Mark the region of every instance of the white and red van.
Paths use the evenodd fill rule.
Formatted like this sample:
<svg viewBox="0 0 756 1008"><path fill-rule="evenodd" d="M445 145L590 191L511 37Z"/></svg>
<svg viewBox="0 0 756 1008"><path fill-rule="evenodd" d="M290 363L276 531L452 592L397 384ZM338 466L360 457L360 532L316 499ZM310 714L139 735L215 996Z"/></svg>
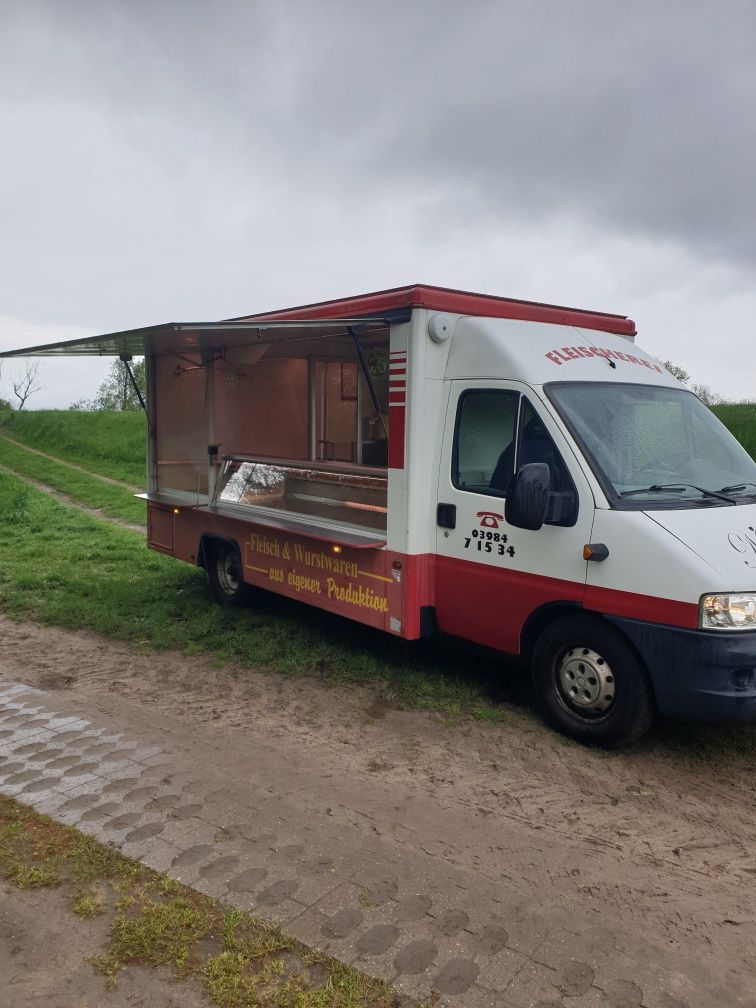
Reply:
<svg viewBox="0 0 756 1008"><path fill-rule="evenodd" d="M537 695L549 720L562 731L589 742L619 745L644 731L657 713L714 720L756 720L756 464L702 402L634 344L635 325L621 316L417 285L218 323L169 324L21 351L16 354L89 353L147 357L148 537L151 548L205 568L218 601L239 604L246 584L266 588L411 640L438 631L529 659Z"/></svg>

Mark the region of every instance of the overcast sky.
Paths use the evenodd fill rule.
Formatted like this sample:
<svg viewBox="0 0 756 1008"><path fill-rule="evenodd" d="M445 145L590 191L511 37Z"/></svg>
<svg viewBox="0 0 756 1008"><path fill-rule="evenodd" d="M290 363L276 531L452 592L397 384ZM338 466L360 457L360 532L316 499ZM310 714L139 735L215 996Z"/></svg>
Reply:
<svg viewBox="0 0 756 1008"><path fill-rule="evenodd" d="M417 282L618 312L636 319L639 346L685 367L694 378L730 398L756 397L756 2L575 0L402 0L0 0L0 349L166 321L209 320ZM95 391L105 364L80 360L43 362L44 391L29 404L61 407ZM8 361L0 385L8 395L8 375L23 365Z"/></svg>

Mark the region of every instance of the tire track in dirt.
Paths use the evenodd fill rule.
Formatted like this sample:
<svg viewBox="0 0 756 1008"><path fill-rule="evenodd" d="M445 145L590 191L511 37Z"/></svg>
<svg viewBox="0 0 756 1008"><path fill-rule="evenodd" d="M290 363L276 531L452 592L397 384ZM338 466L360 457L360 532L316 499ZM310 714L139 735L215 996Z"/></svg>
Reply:
<svg viewBox="0 0 756 1008"><path fill-rule="evenodd" d="M46 484L21 474L6 465L0 464L0 471L55 499L61 504L79 511L91 517L143 535L146 529L146 524L138 525L108 514L100 509L90 507Z"/></svg>
<svg viewBox="0 0 756 1008"><path fill-rule="evenodd" d="M5 434L0 434L1 439L16 447L32 454L64 466L70 469L84 474L100 481L138 494L143 488L94 472L60 457L49 454L32 447Z"/></svg>

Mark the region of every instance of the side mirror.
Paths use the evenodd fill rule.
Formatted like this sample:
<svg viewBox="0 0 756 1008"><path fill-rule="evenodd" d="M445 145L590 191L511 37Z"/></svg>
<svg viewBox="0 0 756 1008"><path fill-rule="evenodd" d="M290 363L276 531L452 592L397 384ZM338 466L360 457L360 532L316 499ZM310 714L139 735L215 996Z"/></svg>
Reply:
<svg viewBox="0 0 756 1008"><path fill-rule="evenodd" d="M510 485L505 501L505 520L510 525L528 530L537 530L542 527L546 518L550 497L550 472L547 463L531 463L523 466L516 473Z"/></svg>

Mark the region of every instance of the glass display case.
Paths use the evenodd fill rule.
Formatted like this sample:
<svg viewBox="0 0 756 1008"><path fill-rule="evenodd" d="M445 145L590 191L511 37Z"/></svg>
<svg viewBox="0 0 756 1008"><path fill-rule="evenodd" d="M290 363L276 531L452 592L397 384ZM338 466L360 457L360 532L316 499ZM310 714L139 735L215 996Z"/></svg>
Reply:
<svg viewBox="0 0 756 1008"><path fill-rule="evenodd" d="M223 458L212 506L247 509L260 508L270 509L293 516L302 516L374 530L385 531L387 508L387 475L375 469L347 466L341 467L334 463L322 464L235 456Z"/></svg>

